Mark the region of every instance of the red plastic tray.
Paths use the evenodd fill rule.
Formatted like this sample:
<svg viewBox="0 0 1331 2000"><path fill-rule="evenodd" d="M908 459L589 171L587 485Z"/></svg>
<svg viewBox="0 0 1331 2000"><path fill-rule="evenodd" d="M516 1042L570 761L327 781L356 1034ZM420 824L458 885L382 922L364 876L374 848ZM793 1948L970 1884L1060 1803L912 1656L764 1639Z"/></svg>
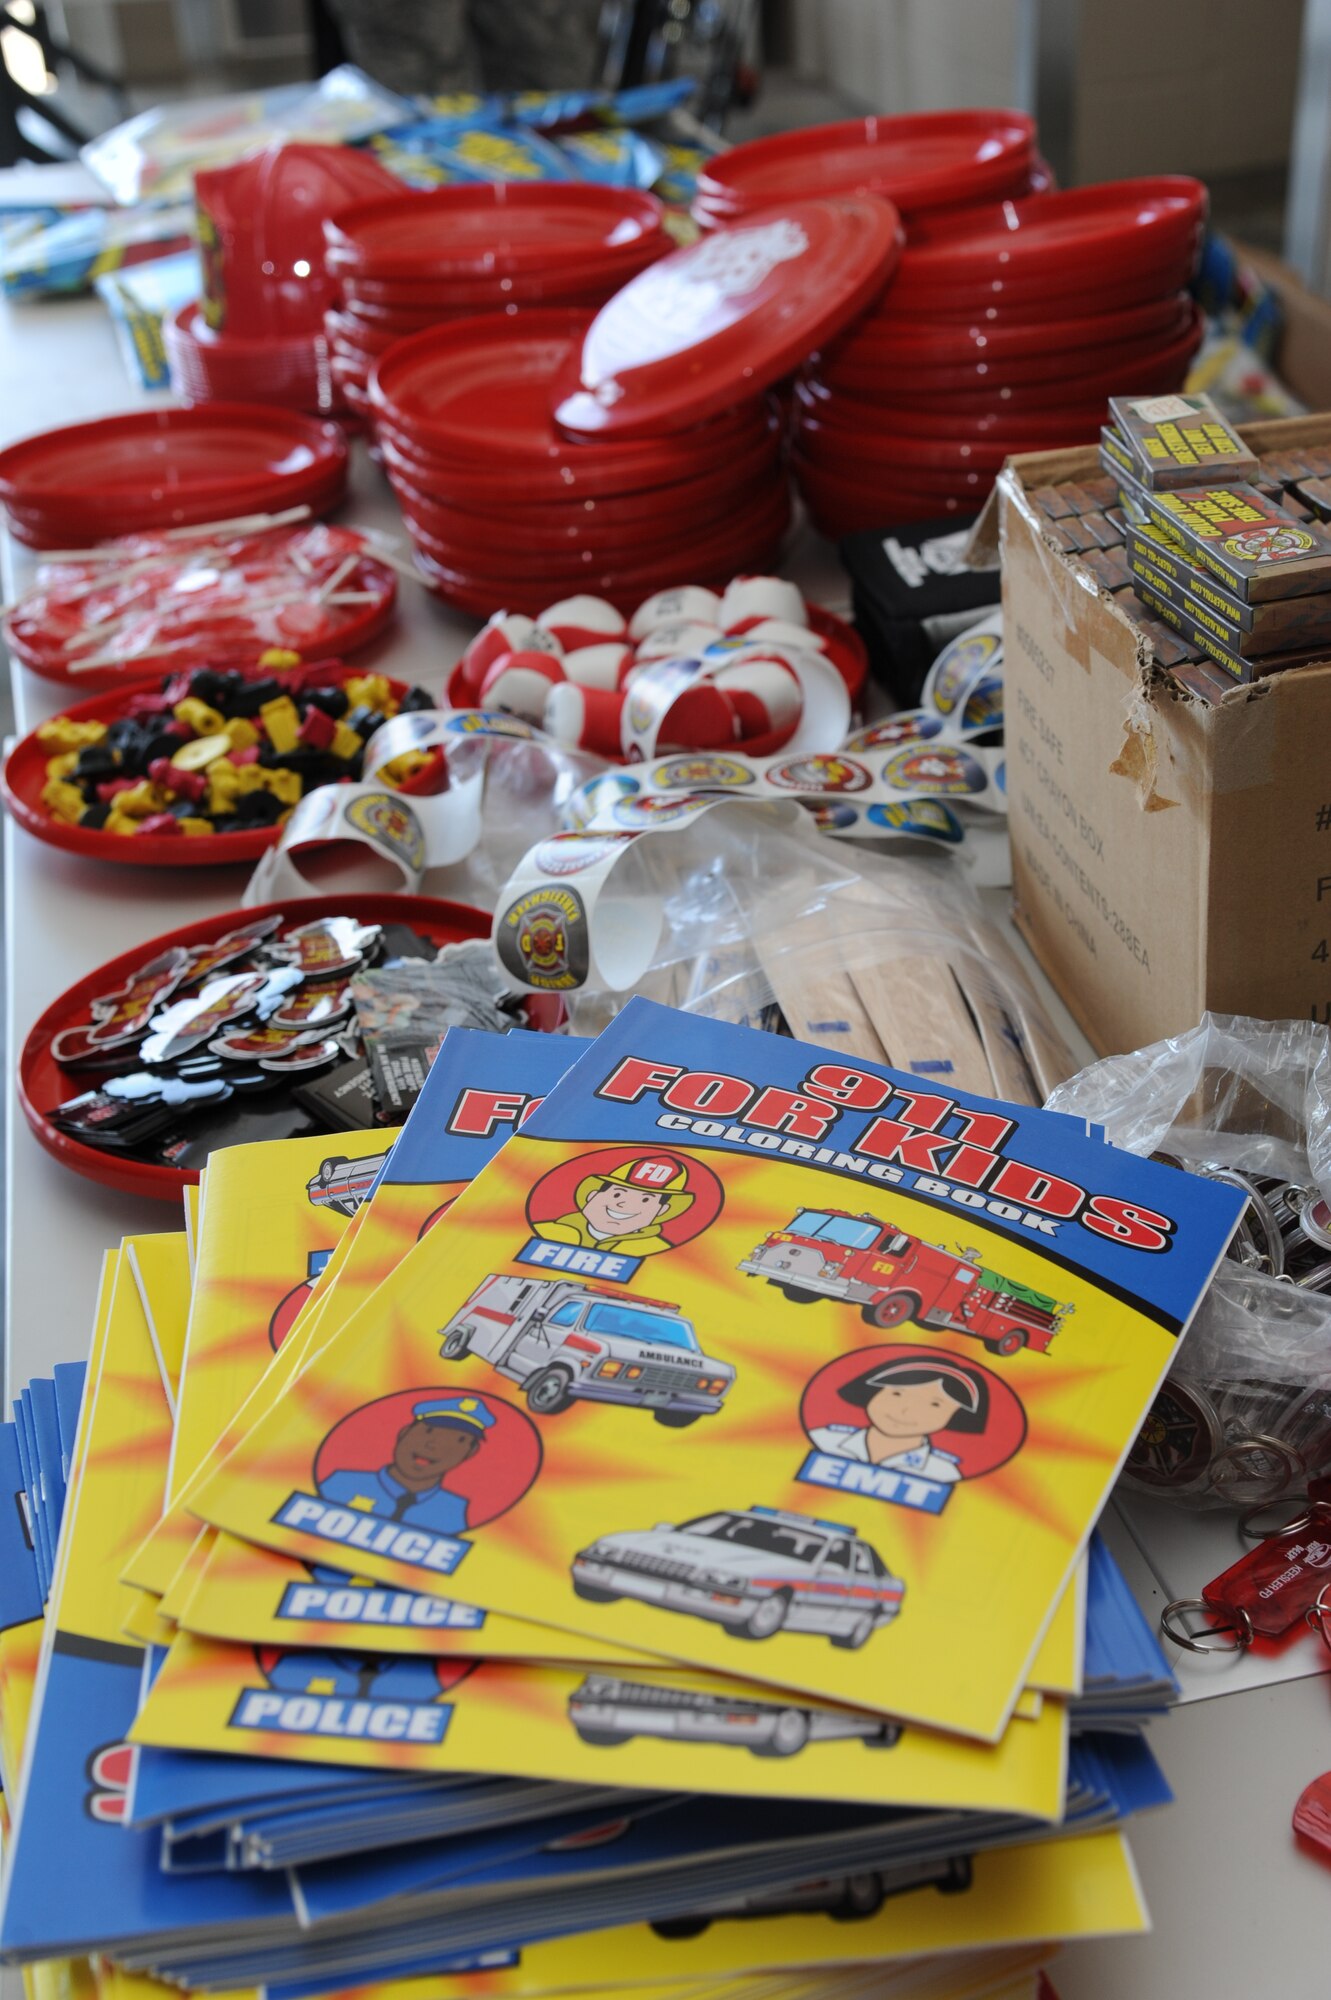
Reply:
<svg viewBox="0 0 1331 2000"><path fill-rule="evenodd" d="M42 806L40 796L46 781L46 763L58 753L41 745L32 731L14 746L0 772L0 797L13 818L36 838L61 849L96 860L147 866L197 867L256 861L280 836L280 828L264 826L245 833L204 836L118 835L57 820ZM278 672L256 666L245 670L245 679L277 679L294 692L305 685L336 685L364 674L368 669L346 662ZM60 712L74 721L113 722L124 717L131 692L141 692L152 683L141 683L135 689L96 698ZM385 675L399 700L409 684Z"/></svg>
<svg viewBox="0 0 1331 2000"><path fill-rule="evenodd" d="M641 554L645 548L660 549L687 537L695 540L704 531L723 533L732 519L782 482L775 449L765 448L753 468L746 467L732 480L713 488L689 488L684 503L675 502L671 489L663 489L657 505L621 520L611 503L589 503L586 508L566 506L560 523L552 524L533 510L514 510L511 517L468 507L458 508L419 487L394 469L388 474L408 526L419 523L428 534L461 547L471 545L482 558L500 544L522 549L524 566L553 557L594 562Z"/></svg>
<svg viewBox="0 0 1331 2000"><path fill-rule="evenodd" d="M698 177L699 201L718 222L803 195L860 192L885 195L906 211L1002 197L1027 173L1034 143L1034 121L1020 113L1003 110L961 110L892 117L870 117L805 128L745 143L710 161Z"/></svg>
<svg viewBox="0 0 1331 2000"><path fill-rule="evenodd" d="M1048 318L1083 317L1098 311L1119 312L1172 294L1188 286L1196 267L1201 245L1201 235L1163 261L1139 262L1096 283L1083 271L1060 272L1056 266L1037 281L1000 277L951 285L924 283L903 271L892 290L893 319L973 323L993 307L1009 324L1023 319L1028 323Z"/></svg>
<svg viewBox="0 0 1331 2000"><path fill-rule="evenodd" d="M246 670L253 664L255 648L252 639L247 638L242 653L221 640L182 647L174 654L155 653L151 657L133 658L78 674L70 673L64 661L30 648L8 632L4 634L11 653L39 677L60 685L95 693L151 683L174 671L206 665L222 670ZM310 661L349 654L365 647L385 630L395 616L397 600L396 575L383 564L375 565L386 581L380 601L363 607L350 607L350 614L336 632L303 642L296 636L282 635L281 647ZM367 551L365 562L376 561Z"/></svg>
<svg viewBox="0 0 1331 2000"><path fill-rule="evenodd" d="M521 579L502 589L492 580L452 568L435 560L425 549L416 549L416 563L424 579L443 599L482 621L492 614L501 593L508 608L532 616L555 595L566 595L571 588L600 595L627 614L647 596L678 583L680 572L675 563L663 564L658 571L629 574L614 571L570 579L552 591L550 579ZM771 574L780 566L785 530L778 536L744 551L739 558L725 557L713 567L702 562L693 569L692 580L721 589L739 565L746 573Z"/></svg>
<svg viewBox="0 0 1331 2000"><path fill-rule="evenodd" d="M26 1119L39 1144L60 1163L81 1175L111 1189L179 1202L184 1186L198 1182L198 1172L135 1161L97 1151L57 1129L45 1114L89 1087L89 1072L64 1071L50 1055L50 1042L64 1029L87 1021L92 1000L122 983L168 946L205 944L258 917L277 913L290 920L287 929L332 914L345 914L364 921L408 924L442 944L490 935L491 919L486 913L466 905L429 897L361 894L307 898L222 913L156 937L111 960L66 990L39 1016L24 1041L18 1064L18 1097ZM532 1025L554 1026L554 1019L548 1014Z"/></svg>
<svg viewBox="0 0 1331 2000"><path fill-rule="evenodd" d="M1164 339L1181 324L1192 301L1184 291L1118 311L1004 324L998 318L968 326L922 323L897 316L885 309L865 318L827 350L829 358L857 353L904 370L910 366L945 367L1009 359L1026 360L1052 352L1058 354L1089 349L1113 349L1120 343L1158 335Z"/></svg>
<svg viewBox="0 0 1331 2000"><path fill-rule="evenodd" d="M447 463L465 479L472 473L487 484L512 486L515 499L534 486L554 492L566 483L566 470L605 491L665 481L726 460L737 434L758 422L758 391L751 391L747 410L665 437L629 442L575 440L559 435L550 411L551 384L575 359L591 317L571 310L544 310L507 317L497 313L449 323L397 343L379 362L370 380L370 397L389 434Z"/></svg>
<svg viewBox="0 0 1331 2000"><path fill-rule="evenodd" d="M780 381L809 354L865 310L887 284L900 260L905 236L892 203L872 197L844 196L821 200L796 200L675 252L626 285L599 311L582 340L579 354L553 375L553 409L558 426L576 437L652 439L691 426Z"/></svg>
<svg viewBox="0 0 1331 2000"><path fill-rule="evenodd" d="M262 506L276 510L323 495L323 487L345 480L348 447L336 425L261 405L219 404L202 409L144 411L58 428L21 441L0 454L0 498L18 523L55 530L66 518L79 532L100 521L102 536L221 519Z"/></svg>
<svg viewBox="0 0 1331 2000"><path fill-rule="evenodd" d="M658 199L648 194L593 183L471 184L376 198L346 207L325 222L326 264L334 271L385 279L445 275L461 281L556 271L563 263L576 267L603 263L612 268L633 258L662 231L664 211Z"/></svg>
<svg viewBox="0 0 1331 2000"><path fill-rule="evenodd" d="M936 217L914 232L901 274L924 283L946 285L1002 276L1040 282L1050 273L1079 273L1089 285L1154 262L1190 245L1206 216L1207 194L1202 183L1182 175L1123 180L1041 195L1022 201L980 205L949 218Z"/></svg>

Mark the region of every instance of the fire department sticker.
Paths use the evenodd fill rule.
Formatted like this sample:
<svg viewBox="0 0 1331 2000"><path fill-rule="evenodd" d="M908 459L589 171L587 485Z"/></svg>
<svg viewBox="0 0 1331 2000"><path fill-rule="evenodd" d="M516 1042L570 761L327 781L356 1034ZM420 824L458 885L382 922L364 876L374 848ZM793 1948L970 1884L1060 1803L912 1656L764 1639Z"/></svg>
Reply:
<svg viewBox="0 0 1331 2000"><path fill-rule="evenodd" d="M779 787L796 791L821 794L844 794L864 791L872 785L872 774L863 764L838 754L816 753L794 759L770 769L767 774L769 782Z"/></svg>
<svg viewBox="0 0 1331 2000"><path fill-rule="evenodd" d="M404 800L386 792L363 793L345 806L344 817L347 824L385 849L413 873L418 874L424 869L426 858L424 834L417 816Z"/></svg>
<svg viewBox="0 0 1331 2000"><path fill-rule="evenodd" d="M815 826L821 831L831 833L848 831L859 824L860 809L854 806L820 803L809 808Z"/></svg>
<svg viewBox="0 0 1331 2000"><path fill-rule="evenodd" d="M584 872L606 861L621 851L635 837L630 833L598 833L566 832L548 838L537 846L531 858L535 866L548 875L562 877Z"/></svg>
<svg viewBox="0 0 1331 2000"><path fill-rule="evenodd" d="M853 752L862 752L878 748L890 748L931 739L942 733L943 725L941 716L914 709L857 731L846 740L843 750Z"/></svg>
<svg viewBox="0 0 1331 2000"><path fill-rule="evenodd" d="M696 815L705 808L715 804L716 800L706 795L663 795L645 794L638 797L620 799L613 808L613 817L624 827L636 830L677 824Z"/></svg>
<svg viewBox="0 0 1331 2000"><path fill-rule="evenodd" d="M507 907L496 926L495 945L504 967L527 986L544 991L570 991L583 985L588 977L590 958L587 912L581 895L573 887L550 885L524 891Z"/></svg>
<svg viewBox="0 0 1331 2000"><path fill-rule="evenodd" d="M954 814L941 802L924 799L910 802L873 803L866 810L866 817L870 825L906 836L913 835L950 844L960 844L964 839L964 830Z"/></svg>
<svg viewBox="0 0 1331 2000"><path fill-rule="evenodd" d="M955 641L938 663L932 689L933 704L943 717L951 714L982 671L1002 649L1002 639L993 631L964 634Z"/></svg>
<svg viewBox="0 0 1331 2000"><path fill-rule="evenodd" d="M699 787L728 789L744 787L755 783L755 774L749 766L736 759L713 755L671 757L656 766L651 775L651 783L663 789L676 790Z"/></svg>
<svg viewBox="0 0 1331 2000"><path fill-rule="evenodd" d="M493 735L532 740L536 733L531 725L519 718L500 711L469 710L456 712L448 716L443 726L447 733L457 735Z"/></svg>
<svg viewBox="0 0 1331 2000"><path fill-rule="evenodd" d="M988 779L981 764L966 752L929 746L924 748L905 748L888 758L881 769L882 782L896 791L961 794L974 794L988 789Z"/></svg>

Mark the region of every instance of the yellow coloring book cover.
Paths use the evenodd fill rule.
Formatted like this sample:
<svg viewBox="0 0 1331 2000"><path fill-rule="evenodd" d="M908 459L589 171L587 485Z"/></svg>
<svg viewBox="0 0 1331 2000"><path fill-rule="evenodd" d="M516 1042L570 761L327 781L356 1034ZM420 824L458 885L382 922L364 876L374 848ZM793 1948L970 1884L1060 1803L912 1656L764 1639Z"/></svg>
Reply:
<svg viewBox="0 0 1331 2000"><path fill-rule="evenodd" d="M470 1603L730 1676L743 1677L991 1742L999 1739L1113 1482L1237 1221L1241 1194L1099 1144L1068 1118L925 1087L921 1079L634 999L372 1298L331 1339L191 1502L201 1517L243 1539L406 1587L454 1588Z"/></svg>

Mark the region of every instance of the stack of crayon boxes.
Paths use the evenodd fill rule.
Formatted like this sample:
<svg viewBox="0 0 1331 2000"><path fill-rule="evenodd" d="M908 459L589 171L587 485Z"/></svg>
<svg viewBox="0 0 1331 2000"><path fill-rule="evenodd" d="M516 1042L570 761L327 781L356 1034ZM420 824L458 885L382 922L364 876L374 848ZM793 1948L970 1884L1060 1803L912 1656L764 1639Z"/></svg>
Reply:
<svg viewBox="0 0 1331 2000"><path fill-rule="evenodd" d="M1331 655L1331 500L1331 451L1315 448L1256 456L1204 394L1143 398L1113 398L1109 404L1114 423L1101 431L1100 461L1117 485L1123 521L1123 545L1132 593L1153 627L1163 625L1192 658L1183 662L1162 658L1193 690L1214 699L1231 687Z"/></svg>

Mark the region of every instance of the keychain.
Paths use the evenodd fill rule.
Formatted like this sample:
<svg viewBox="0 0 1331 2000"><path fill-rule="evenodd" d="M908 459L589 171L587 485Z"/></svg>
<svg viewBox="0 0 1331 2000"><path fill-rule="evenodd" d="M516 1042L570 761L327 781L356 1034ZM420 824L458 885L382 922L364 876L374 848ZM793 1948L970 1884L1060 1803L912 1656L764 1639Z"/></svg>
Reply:
<svg viewBox="0 0 1331 2000"><path fill-rule="evenodd" d="M1304 1511L1282 1529L1266 1536L1203 1589L1201 1598L1176 1600L1167 1605L1159 1618L1162 1631L1176 1644L1197 1653L1245 1650L1257 1637L1280 1638L1302 1619L1331 1646L1331 1506L1325 1497L1309 1501ZM1192 1613L1203 1613L1210 1622L1195 1632L1185 1622ZM1324 1494L1331 1482L1314 1482Z"/></svg>

